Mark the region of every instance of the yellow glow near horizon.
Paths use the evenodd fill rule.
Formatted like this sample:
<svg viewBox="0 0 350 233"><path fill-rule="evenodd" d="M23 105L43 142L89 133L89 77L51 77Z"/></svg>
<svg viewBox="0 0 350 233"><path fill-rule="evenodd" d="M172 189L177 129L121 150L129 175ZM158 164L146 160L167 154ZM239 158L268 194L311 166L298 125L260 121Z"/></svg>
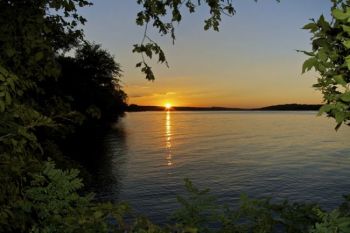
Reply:
<svg viewBox="0 0 350 233"><path fill-rule="evenodd" d="M172 104L170 103L166 103L165 106L166 110L170 110L172 108Z"/></svg>

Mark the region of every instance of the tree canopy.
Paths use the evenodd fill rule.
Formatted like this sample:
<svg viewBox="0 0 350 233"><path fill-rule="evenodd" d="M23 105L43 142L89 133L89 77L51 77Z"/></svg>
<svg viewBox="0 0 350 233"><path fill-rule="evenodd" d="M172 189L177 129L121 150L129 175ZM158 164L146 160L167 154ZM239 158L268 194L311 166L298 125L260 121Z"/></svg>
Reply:
<svg viewBox="0 0 350 233"><path fill-rule="evenodd" d="M84 0L42 0L36 1L20 0L0 1L0 180L1 184L0 197L0 232L106 232L110 224L105 220L118 206L92 203L92 196L77 193L83 186L77 170L62 170L55 167L56 162L64 159L58 140L71 134L87 122L97 124L114 119L122 113L127 95L122 91L119 81L121 74L120 66L109 53L97 45L85 42L81 26L86 20L77 13L77 8L92 5ZM76 57L65 56L65 51L76 49Z"/></svg>

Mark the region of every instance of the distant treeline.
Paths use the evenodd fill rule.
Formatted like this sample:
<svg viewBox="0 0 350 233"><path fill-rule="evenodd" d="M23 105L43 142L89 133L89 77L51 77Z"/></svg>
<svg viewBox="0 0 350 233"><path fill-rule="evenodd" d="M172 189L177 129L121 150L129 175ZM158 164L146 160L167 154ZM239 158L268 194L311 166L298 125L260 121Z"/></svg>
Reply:
<svg viewBox="0 0 350 233"><path fill-rule="evenodd" d="M281 105L276 105L259 108L237 108L215 107L180 107L182 106L176 107L172 107L171 111L172 110L181 111L318 111L322 105L318 105L298 104L285 104ZM132 104L127 107L127 111L129 112L148 111L164 111L166 107L160 106L143 106Z"/></svg>
<svg viewBox="0 0 350 233"><path fill-rule="evenodd" d="M281 105L277 105L264 107L256 110L264 110L271 111L275 110L284 111L318 111L321 107L322 105L318 104L320 105L314 104L316 105L300 104L285 104Z"/></svg>
<svg viewBox="0 0 350 233"><path fill-rule="evenodd" d="M183 107L179 106L177 107L172 107L171 110L184 111L219 111L238 110L242 110L244 109L234 108L216 107ZM132 104L128 106L126 111L132 112L139 111L164 111L166 107L162 106L143 106Z"/></svg>

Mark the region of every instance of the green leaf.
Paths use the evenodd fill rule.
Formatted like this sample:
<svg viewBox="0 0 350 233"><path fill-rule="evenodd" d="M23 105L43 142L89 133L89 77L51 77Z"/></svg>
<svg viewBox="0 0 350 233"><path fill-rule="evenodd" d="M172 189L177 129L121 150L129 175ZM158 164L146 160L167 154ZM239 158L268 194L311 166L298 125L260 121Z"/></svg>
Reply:
<svg viewBox="0 0 350 233"><path fill-rule="evenodd" d="M350 102L350 92L346 92L344 93L340 96L340 98L341 100L346 102Z"/></svg>
<svg viewBox="0 0 350 233"><path fill-rule="evenodd" d="M5 101L6 105L10 105L12 100L12 99L9 93L7 92L5 92Z"/></svg>
<svg viewBox="0 0 350 233"><path fill-rule="evenodd" d="M101 211L98 211L94 212L93 216L94 214L94 218L100 218L104 215L103 214Z"/></svg>
<svg viewBox="0 0 350 233"><path fill-rule="evenodd" d="M350 55L346 57L345 56L345 61L346 65L350 71Z"/></svg>
<svg viewBox="0 0 350 233"><path fill-rule="evenodd" d="M4 112L5 110L5 104L1 99L0 101L0 112Z"/></svg>
<svg viewBox="0 0 350 233"><path fill-rule="evenodd" d="M301 29L312 30L317 30L318 28L317 24L315 23L311 23L304 25L305 26Z"/></svg>
<svg viewBox="0 0 350 233"><path fill-rule="evenodd" d="M328 58L328 57L325 51L324 50L323 48L322 51L321 49L317 55L321 61L326 62Z"/></svg>
<svg viewBox="0 0 350 233"><path fill-rule="evenodd" d="M348 49L350 49L350 40L346 40L342 42L344 46Z"/></svg>
<svg viewBox="0 0 350 233"><path fill-rule="evenodd" d="M7 48L6 47L5 52L8 57L13 57L16 52L15 49L11 48Z"/></svg>
<svg viewBox="0 0 350 233"><path fill-rule="evenodd" d="M155 78L154 74L151 67L149 66L145 63L144 62L144 66L141 70L145 75L146 73L146 79L150 81L153 81Z"/></svg>
<svg viewBox="0 0 350 233"><path fill-rule="evenodd" d="M327 105L323 105L319 110L318 114L319 116L323 114L324 113L326 113L333 109L334 107L335 106L331 105L325 104Z"/></svg>
<svg viewBox="0 0 350 233"><path fill-rule="evenodd" d="M198 233L198 229L194 227L187 227L189 226L185 227L184 232L193 233Z"/></svg>
<svg viewBox="0 0 350 233"><path fill-rule="evenodd" d="M335 118L337 123L339 124L343 122L344 121L346 116L345 112L341 111L337 111L335 114Z"/></svg>
<svg viewBox="0 0 350 233"><path fill-rule="evenodd" d="M336 75L338 76L334 76L333 79L337 82L335 83L339 84L343 86L346 86L347 84L347 82L345 81L343 76L341 75Z"/></svg>
<svg viewBox="0 0 350 233"><path fill-rule="evenodd" d="M329 30L330 26L329 24L325 19L323 15L321 15L317 23L323 30Z"/></svg>
<svg viewBox="0 0 350 233"><path fill-rule="evenodd" d="M4 67L0 65L0 72L3 76L4 77L8 76L8 72Z"/></svg>
<svg viewBox="0 0 350 233"><path fill-rule="evenodd" d="M146 48L144 52L145 52L146 56L148 56L151 60L152 58L152 50L150 48Z"/></svg>
<svg viewBox="0 0 350 233"><path fill-rule="evenodd" d="M8 79L8 82L7 82L12 90L13 91L15 91L15 88L14 79Z"/></svg>
<svg viewBox="0 0 350 233"><path fill-rule="evenodd" d="M39 52L35 54L35 58L34 58L36 62L42 60L44 56L44 53L43 52Z"/></svg>
<svg viewBox="0 0 350 233"><path fill-rule="evenodd" d="M342 25L343 30L349 34L350 34L350 26L344 25Z"/></svg>
<svg viewBox="0 0 350 233"><path fill-rule="evenodd" d="M317 64L317 60L314 58L310 58L304 62L302 69L302 73L306 73L304 72L311 70L311 68L315 66Z"/></svg>
<svg viewBox="0 0 350 233"><path fill-rule="evenodd" d="M350 16L350 15L346 13L339 9L333 9L332 12L333 17L338 20L345 20L349 18Z"/></svg>

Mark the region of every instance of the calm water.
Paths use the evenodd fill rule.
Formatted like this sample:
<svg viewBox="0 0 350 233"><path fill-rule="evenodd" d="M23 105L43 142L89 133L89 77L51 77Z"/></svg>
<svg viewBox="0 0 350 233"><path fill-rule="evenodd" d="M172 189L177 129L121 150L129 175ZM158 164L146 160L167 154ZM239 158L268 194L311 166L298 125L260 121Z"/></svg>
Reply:
<svg viewBox="0 0 350 233"><path fill-rule="evenodd" d="M183 178L190 178L198 187L211 189L213 194L221 201L235 206L242 191L252 197L272 196L277 200L287 198L294 201L320 202L324 208L333 208L342 201L342 195L350 192L350 145L349 141L350 127L343 126L338 132L334 131L335 121L322 117L316 117L316 112L143 112L139 113L128 113L109 134L100 139L103 145L93 152L99 154L99 159L88 166L95 176L93 188L100 198L110 200L127 200L137 212L144 213L157 222L163 222L176 206L176 195L184 192Z"/></svg>

